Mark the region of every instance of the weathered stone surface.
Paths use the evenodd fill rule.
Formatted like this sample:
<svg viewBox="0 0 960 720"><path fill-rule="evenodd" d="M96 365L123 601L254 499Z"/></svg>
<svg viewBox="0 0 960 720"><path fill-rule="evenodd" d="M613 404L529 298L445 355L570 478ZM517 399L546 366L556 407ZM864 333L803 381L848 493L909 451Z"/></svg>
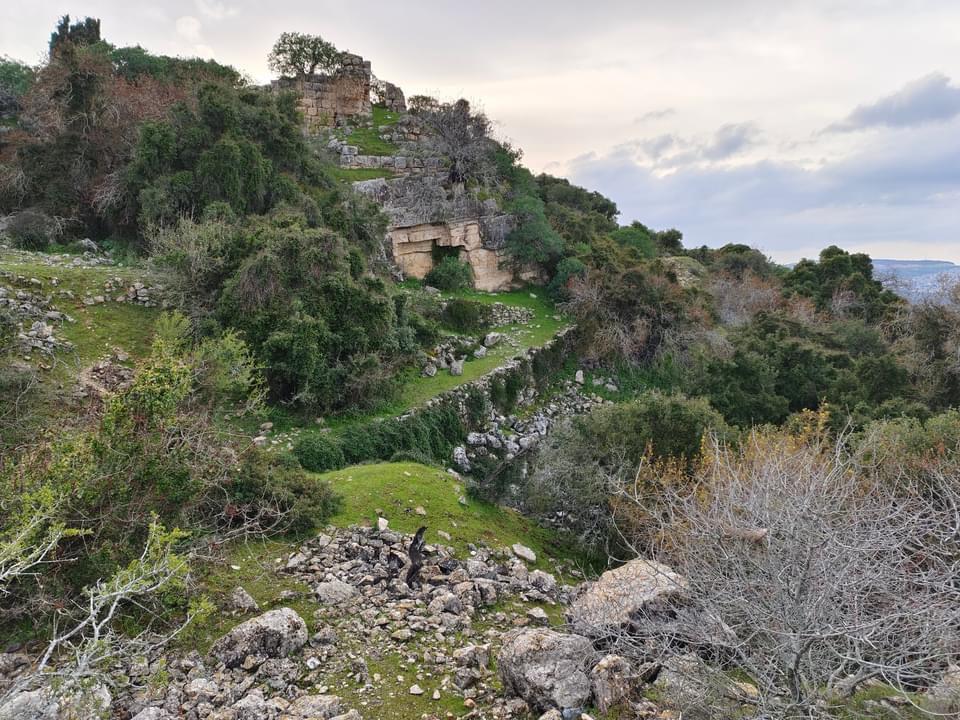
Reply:
<svg viewBox="0 0 960 720"><path fill-rule="evenodd" d="M0 707L0 720L56 720L58 715L58 701L44 690L35 690L33 691L19 693L7 699Z"/></svg>
<svg viewBox="0 0 960 720"><path fill-rule="evenodd" d="M272 83L272 89L277 92L292 91L298 95L298 104L309 132L315 132L324 128L334 127L338 121L360 117L368 117L373 113L370 98L371 76L371 64L359 56L347 53L342 58L340 69L329 75L313 75L299 79L283 78Z"/></svg>
<svg viewBox="0 0 960 720"><path fill-rule="evenodd" d="M352 599L358 592L355 587L347 583L337 580L322 582L317 585L315 592L320 602L326 604L338 604L346 602Z"/></svg>
<svg viewBox="0 0 960 720"><path fill-rule="evenodd" d="M484 246L480 220L463 220L438 223L425 223L407 227L398 227L389 231L388 239L392 249L394 261L405 275L420 279L424 278L434 266L433 253L435 247L451 247L460 248L460 259L470 264L474 274L474 284L477 289L490 292L510 289L517 286L518 282L505 260L502 250L492 250Z"/></svg>
<svg viewBox="0 0 960 720"><path fill-rule="evenodd" d="M632 689L632 679L631 666L625 658L617 655L607 655L598 662L591 671L590 676L595 705L600 712L605 713L630 696Z"/></svg>
<svg viewBox="0 0 960 720"><path fill-rule="evenodd" d="M231 593L228 600L228 605L231 610L242 613L255 612L259 612L259 607L254 598L242 587L238 586Z"/></svg>
<svg viewBox="0 0 960 720"><path fill-rule="evenodd" d="M173 716L168 712L162 708L150 707L144 709L132 718L132 720L173 720ZM239 714L237 720L252 720L249 718Z"/></svg>
<svg viewBox="0 0 960 720"><path fill-rule="evenodd" d="M341 714L341 702L339 697L334 695L305 695L293 701L281 716L281 720L328 720Z"/></svg>
<svg viewBox="0 0 960 720"><path fill-rule="evenodd" d="M240 624L216 642L211 649L210 655L230 668L239 667L247 656L274 658L284 657L302 648L307 642L307 627L303 619L291 608L281 608L269 612Z"/></svg>
<svg viewBox="0 0 960 720"><path fill-rule="evenodd" d="M530 548L519 543L512 544L512 552L518 557L530 563L535 563L537 559L536 553Z"/></svg>
<svg viewBox="0 0 960 720"><path fill-rule="evenodd" d="M112 699L111 694L104 685L98 684L91 687L79 688L56 695L46 688L18 693L7 699L0 707L0 720L94 720L109 718Z"/></svg>
<svg viewBox="0 0 960 720"><path fill-rule="evenodd" d="M564 634L546 629L522 629L507 633L498 657L498 672L506 691L520 697L536 710L580 708L588 704L591 694L591 684L586 672L591 664L593 649L589 639L578 635Z"/></svg>
<svg viewBox="0 0 960 720"><path fill-rule="evenodd" d="M618 568L606 572L574 601L569 611L569 618L575 632L592 637L602 637L630 623L642 612L657 610L668 601L681 595L685 585L684 579L666 565L643 559L635 559Z"/></svg>

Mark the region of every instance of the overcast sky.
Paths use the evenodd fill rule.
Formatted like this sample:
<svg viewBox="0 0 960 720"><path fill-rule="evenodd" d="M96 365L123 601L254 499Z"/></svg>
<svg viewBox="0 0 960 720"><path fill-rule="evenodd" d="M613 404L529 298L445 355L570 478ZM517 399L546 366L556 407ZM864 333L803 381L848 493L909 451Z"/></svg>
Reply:
<svg viewBox="0 0 960 720"><path fill-rule="evenodd" d="M525 164L600 191L617 201L623 223L637 219L656 228L678 227L689 245L746 242L785 262L812 255L831 243L879 257L960 260L960 3L955 0L668 0L562 0L459 2L448 0L375 1L353 0L165 0L149 4L125 0L0 0L0 53L37 63L59 14L100 16L104 38L117 45L139 44L157 53L207 56L234 65L259 82L270 78L265 59L276 36L286 29L318 34L372 61L375 74L402 86L406 92L470 98L498 122L498 132L525 151Z"/></svg>

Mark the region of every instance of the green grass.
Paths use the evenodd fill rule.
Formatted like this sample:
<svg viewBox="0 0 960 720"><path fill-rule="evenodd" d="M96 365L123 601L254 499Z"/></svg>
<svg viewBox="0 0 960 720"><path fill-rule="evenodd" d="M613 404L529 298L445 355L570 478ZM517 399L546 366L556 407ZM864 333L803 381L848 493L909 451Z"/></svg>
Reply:
<svg viewBox="0 0 960 720"><path fill-rule="evenodd" d="M534 318L527 325L499 326L499 331L508 331L516 342L512 344L504 341L490 350L484 358L469 357L464 364L462 376L453 376L443 369L433 377L423 377L414 370L407 371L402 377L402 386L397 397L374 416L391 416L422 405L432 398L479 378L532 348L543 346L568 324L538 289L497 293L486 293L475 291L462 291L442 293L443 298L461 297L487 304L501 302L506 305L525 307L534 311Z"/></svg>
<svg viewBox="0 0 960 720"><path fill-rule="evenodd" d="M283 567L289 553L295 550L296 544L278 539L234 544L226 553L222 563L206 563L197 568L194 577L201 591L219 608L200 622L194 623L177 640L177 645L205 654L213 642L250 616L236 615L221 610L233 589L240 585L256 600L262 611L280 607L289 607L297 611L306 622L310 631L314 631L313 611L318 607L312 598L309 586L277 570ZM280 599L283 592L297 593L296 599Z"/></svg>
<svg viewBox="0 0 960 720"><path fill-rule="evenodd" d="M536 566L554 573L550 557L569 566L587 562L552 533L512 510L470 499L463 505L458 501L465 490L452 476L435 468L414 463L382 463L355 466L314 476L330 483L343 498L342 508L329 522L340 527L375 523L379 510L394 530L412 534L421 525L427 525L427 542L453 546L461 559L469 557L469 544L485 543L492 548L508 547L517 541L532 548L538 555ZM236 543L226 550L223 562L204 564L194 575L201 591L220 608L234 588L241 585L258 603L262 611L278 607L291 607L305 619L311 632L315 629L314 611L318 606L311 596L308 586L281 572L287 556L300 546L296 539ZM193 626L178 640L178 644L204 653L214 641L247 618L218 611ZM563 624L562 608L541 603L554 625ZM428 697L435 686L419 682L428 692L418 700L437 705ZM370 664L370 672L382 672L385 679L394 677L398 672L385 673ZM452 538L449 542L437 534L438 529L448 532ZM293 599L280 599L284 592L297 594ZM409 678L402 691L405 697L407 689L415 680ZM426 511L425 517L414 513L418 506Z"/></svg>
<svg viewBox="0 0 960 720"><path fill-rule="evenodd" d="M59 310L71 316L77 322L65 323L54 332L76 345L74 354L61 354L62 366L85 366L111 353L114 348L120 348L136 358L148 355L154 321L161 311L157 308L147 308L131 303L112 301L88 307L82 304L83 296L105 294L104 283L111 278L122 278L125 285L140 280L149 286L157 281L142 269L115 266L82 268L49 266L36 260L35 254L7 253L0 255L0 268L30 278L37 278L43 283L41 288L24 288L37 294L52 295L51 304ZM57 296L62 289L74 292L74 299ZM54 277L60 281L57 286L51 285Z"/></svg>
<svg viewBox="0 0 960 720"><path fill-rule="evenodd" d="M349 135L341 135L341 139L345 140L348 144L358 147L360 154L367 155L386 156L394 154L400 149L395 145L380 138L381 128L387 127L396 123L400 117L399 113L391 112L380 106L374 106L373 110L371 127L355 127Z"/></svg>
<svg viewBox="0 0 960 720"><path fill-rule="evenodd" d="M483 542L494 549L519 542L532 548L538 555L537 566L552 570L547 558L578 559L570 549L559 542L556 535L515 511L472 499L464 507L458 499L465 494L465 488L450 475L436 468L414 463L380 463L354 466L316 476L327 481L343 498L342 510L330 520L336 526L376 523L378 509L389 522L392 529L412 534L421 524L428 527L427 542L452 545L462 558L468 554L468 545ZM446 541L438 535L439 529L449 533L452 540ZM425 517L414 513L418 506L426 511Z"/></svg>
<svg viewBox="0 0 960 720"><path fill-rule="evenodd" d="M394 173L388 169L374 168L349 168L331 167L329 170L330 174L337 180L343 183L348 183L381 178L390 178L394 177Z"/></svg>
<svg viewBox="0 0 960 720"><path fill-rule="evenodd" d="M433 377L424 377L416 370L410 367L399 375L400 388L396 396L369 412L326 418L324 427L338 432L351 425L379 418L393 417L420 406L440 395L479 378L532 348L543 346L570 324L549 301L541 288L533 287L527 289L497 293L486 293L472 290L440 293L443 298L461 297L488 304L500 302L506 305L525 307L533 310L534 316L528 324L499 326L498 331L510 333L515 341L514 345L504 341L490 350L484 358L469 357L464 364L462 376L454 376L442 369ZM303 435L322 431L312 420L276 407L270 409L269 418L274 423L276 432L297 430ZM254 431L259 421L249 420L245 430ZM406 282L408 288L418 287L419 283Z"/></svg>

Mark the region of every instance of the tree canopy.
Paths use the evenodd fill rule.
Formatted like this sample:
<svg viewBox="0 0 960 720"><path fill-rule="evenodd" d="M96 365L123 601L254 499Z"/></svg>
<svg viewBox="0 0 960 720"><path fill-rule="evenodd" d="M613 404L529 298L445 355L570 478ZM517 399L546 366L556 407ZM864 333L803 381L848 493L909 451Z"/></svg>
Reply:
<svg viewBox="0 0 960 720"><path fill-rule="evenodd" d="M333 43L325 40L321 36L296 32L285 32L280 35L268 57L268 63L271 70L284 77L304 77L312 75L318 71L330 73L339 67L343 53L336 48Z"/></svg>

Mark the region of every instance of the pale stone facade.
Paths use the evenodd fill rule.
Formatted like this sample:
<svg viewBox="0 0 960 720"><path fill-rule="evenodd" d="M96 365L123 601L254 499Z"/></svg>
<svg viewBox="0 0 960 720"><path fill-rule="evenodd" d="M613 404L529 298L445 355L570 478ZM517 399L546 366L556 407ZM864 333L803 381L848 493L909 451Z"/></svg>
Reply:
<svg viewBox="0 0 960 720"><path fill-rule="evenodd" d="M423 279L434 266L433 251L435 247L459 248L459 259L470 264L473 271L476 289L489 292L511 289L520 281L533 279L529 273L524 273L519 279L509 267L503 249L491 249L483 245L480 222L476 220L462 220L449 222L422 224L410 227L394 228L387 233L392 250L394 261L405 276Z"/></svg>

